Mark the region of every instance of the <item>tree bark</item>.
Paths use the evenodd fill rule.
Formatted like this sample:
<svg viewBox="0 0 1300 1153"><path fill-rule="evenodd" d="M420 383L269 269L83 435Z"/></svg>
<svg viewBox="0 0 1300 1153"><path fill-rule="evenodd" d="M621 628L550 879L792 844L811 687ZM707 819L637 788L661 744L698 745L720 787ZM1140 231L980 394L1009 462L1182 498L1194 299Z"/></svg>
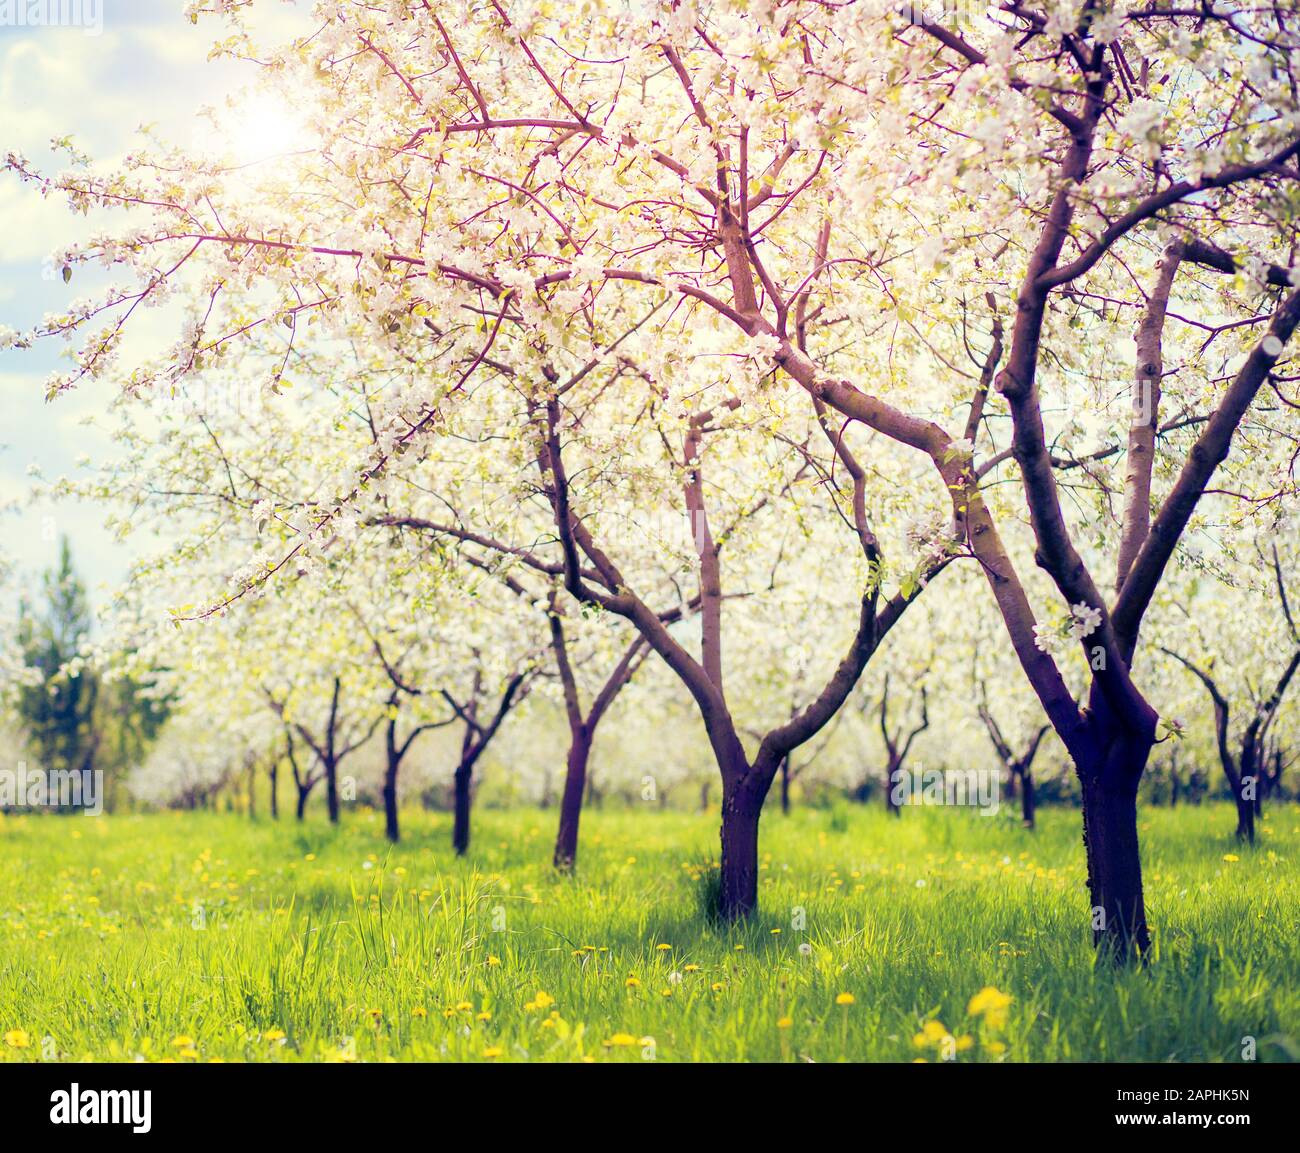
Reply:
<svg viewBox="0 0 1300 1153"><path fill-rule="evenodd" d="M329 820L331 824L338 825L340 816L340 806L337 779L337 762L329 759L325 764L325 775L327 791L327 801Z"/></svg>
<svg viewBox="0 0 1300 1153"><path fill-rule="evenodd" d="M591 735L585 725L573 730L567 759L566 774L560 809L560 818L553 860L554 866L561 871L571 871L576 860L581 812L586 789L588 765L592 742Z"/></svg>
<svg viewBox="0 0 1300 1153"><path fill-rule="evenodd" d="M336 739L338 732L339 705L341 693L341 677L335 675L323 750L317 750L323 764L327 790L327 805L330 824L338 825L340 812L337 779L337 766L341 755L336 750Z"/></svg>
<svg viewBox="0 0 1300 1153"><path fill-rule="evenodd" d="M722 804L720 885L718 912L722 919L729 922L741 920L754 912L758 902L758 836L763 797L754 795L754 790L742 787L728 787Z"/></svg>
<svg viewBox="0 0 1300 1153"><path fill-rule="evenodd" d="M783 815L788 816L791 810L790 797L790 765L788 754L782 761L780 776L780 796L781 808Z"/></svg>
<svg viewBox="0 0 1300 1153"><path fill-rule="evenodd" d="M1259 722L1252 722L1243 738L1238 772L1233 791L1238 813L1237 840L1253 845L1256 837L1256 820L1262 813L1262 799L1265 765L1258 737Z"/></svg>
<svg viewBox="0 0 1300 1153"><path fill-rule="evenodd" d="M1254 799L1246 797L1243 781L1234 782L1234 800L1236 805L1238 822L1235 834L1238 841L1253 845L1256 837L1255 828L1256 809L1258 793Z"/></svg>
<svg viewBox="0 0 1300 1153"><path fill-rule="evenodd" d="M310 785L307 787L297 786L296 820L301 821L305 819L305 810L311 789Z"/></svg>
<svg viewBox="0 0 1300 1153"><path fill-rule="evenodd" d="M1238 796L1236 800L1238 819L1236 834L1237 840L1253 845L1255 841L1255 811L1253 802L1243 800Z"/></svg>
<svg viewBox="0 0 1300 1153"><path fill-rule="evenodd" d="M1255 801L1247 796L1247 782L1251 775L1250 761L1251 757L1249 746L1242 748L1240 763L1236 761L1230 753L1221 752L1222 766L1237 810L1237 826L1235 832L1236 839L1240 842L1253 844L1255 835ZM1259 782L1255 782L1256 789Z"/></svg>
<svg viewBox="0 0 1300 1153"><path fill-rule="evenodd" d="M1024 827L1031 830L1035 828L1036 803L1032 770L1022 769L1019 775L1020 783L1022 822Z"/></svg>
<svg viewBox="0 0 1300 1153"><path fill-rule="evenodd" d="M385 815L385 826L386 836L390 843L399 843L400 837L397 785L403 749L399 745L397 739L397 720L393 716L387 724L385 732L385 770L382 789Z"/></svg>
<svg viewBox="0 0 1300 1153"><path fill-rule="evenodd" d="M456 855L463 856L467 853L470 842L470 824L472 767L463 763L455 771L453 780L454 792L453 848Z"/></svg>
<svg viewBox="0 0 1300 1153"><path fill-rule="evenodd" d="M1107 948L1118 960L1130 960L1134 954L1147 954L1150 942L1145 913L1137 823L1137 788L1150 746L1138 747L1139 742L1120 739L1105 747L1105 756L1097 765L1080 765L1083 800L1083 822L1091 899L1094 945Z"/></svg>
<svg viewBox="0 0 1300 1153"><path fill-rule="evenodd" d="M271 763L269 770L269 782L270 794L269 805L271 818L278 821L279 817L278 796L278 759L274 759Z"/></svg>
<svg viewBox="0 0 1300 1153"><path fill-rule="evenodd" d="M895 817L901 817L901 808L896 802L894 796L894 776L901 766L891 759L887 767L884 794L887 811Z"/></svg>
<svg viewBox="0 0 1300 1153"><path fill-rule="evenodd" d="M400 839L397 786L399 763L391 758L386 765L383 787L383 796L385 815L385 829L387 839L392 843L398 843Z"/></svg>
<svg viewBox="0 0 1300 1153"><path fill-rule="evenodd" d="M1152 482L1163 372L1163 332L1170 295L1183 253L1182 243L1175 242L1166 249L1158 266L1159 274L1135 334L1137 369L1131 399L1132 415L1128 438L1127 465L1116 583L1117 592L1121 589L1139 549L1149 535Z"/></svg>

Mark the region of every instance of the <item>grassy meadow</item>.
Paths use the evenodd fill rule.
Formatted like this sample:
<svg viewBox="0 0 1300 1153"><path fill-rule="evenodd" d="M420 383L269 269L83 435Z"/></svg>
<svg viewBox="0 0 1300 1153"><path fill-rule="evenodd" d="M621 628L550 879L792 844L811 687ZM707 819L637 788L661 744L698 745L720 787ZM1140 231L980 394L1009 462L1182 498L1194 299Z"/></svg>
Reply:
<svg viewBox="0 0 1300 1153"><path fill-rule="evenodd" d="M554 813L484 810L475 814L475 841L465 862L450 854L448 815L408 812L402 844L388 848L378 813L347 810L342 827L210 813L0 819L0 1060L506 1060L1021 1061L1242 1060L1243 1037L1255 1037L1259 1061L1300 1058L1300 808L1279 805L1268 814L1257 849L1235 847L1229 805L1143 810L1145 876L1156 947L1148 970L1116 972L1096 964L1086 931L1086 893L1078 811L1043 810L1037 832L963 811L910 808L897 820L874 808L844 807L764 816L761 915L743 927L716 926L707 914L717 817L708 814L587 812L577 875L558 878L549 867Z"/></svg>

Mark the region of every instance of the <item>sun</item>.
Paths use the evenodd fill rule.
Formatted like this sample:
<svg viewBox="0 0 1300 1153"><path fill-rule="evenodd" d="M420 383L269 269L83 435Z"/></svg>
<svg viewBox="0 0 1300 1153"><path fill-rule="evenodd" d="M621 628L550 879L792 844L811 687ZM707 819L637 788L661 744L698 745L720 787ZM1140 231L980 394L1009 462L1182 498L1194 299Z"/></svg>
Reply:
<svg viewBox="0 0 1300 1153"><path fill-rule="evenodd" d="M258 91L227 102L226 108L215 114L206 127L202 142L207 147L231 156L239 165L253 165L280 159L315 148L319 142L304 116L290 104L273 93Z"/></svg>

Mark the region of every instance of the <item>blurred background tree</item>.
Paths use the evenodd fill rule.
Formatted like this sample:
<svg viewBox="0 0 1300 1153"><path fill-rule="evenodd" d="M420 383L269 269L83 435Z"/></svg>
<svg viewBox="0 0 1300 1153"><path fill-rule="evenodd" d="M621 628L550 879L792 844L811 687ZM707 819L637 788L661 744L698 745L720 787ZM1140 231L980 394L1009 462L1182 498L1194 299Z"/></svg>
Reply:
<svg viewBox="0 0 1300 1153"><path fill-rule="evenodd" d="M103 772L105 806L113 807L121 780L129 769L141 761L168 716L169 702L153 692L152 677L137 673L105 678L90 660L93 619L85 586L74 567L70 542L61 537L58 563L42 577L43 594L38 604L25 596L20 603L17 628L18 647L25 665L36 674L18 688L14 709L29 753L39 771L80 772L83 776L83 797L98 797L89 791L95 770Z"/></svg>

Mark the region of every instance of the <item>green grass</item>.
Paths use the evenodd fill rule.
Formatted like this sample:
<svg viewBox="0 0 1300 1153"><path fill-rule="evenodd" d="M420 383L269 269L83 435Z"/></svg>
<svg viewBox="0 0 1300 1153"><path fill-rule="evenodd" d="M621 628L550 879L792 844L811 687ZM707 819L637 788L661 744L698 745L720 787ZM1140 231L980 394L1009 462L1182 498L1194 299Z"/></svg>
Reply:
<svg viewBox="0 0 1300 1153"><path fill-rule="evenodd" d="M1300 1056L1300 810L1274 807L1257 850L1234 847L1230 809L1213 805L1142 812L1148 904L1155 935L1154 962L1143 972L1098 967L1088 940L1078 812L1044 811L1037 833L962 811L910 809L898 820L861 808L765 815L760 916L742 928L711 926L700 906L716 844L715 817L661 812L588 812L576 878L557 878L548 867L554 813L480 811L474 845L466 863L452 857L446 816L410 812L404 842L389 851L376 813L347 811L343 827L212 814L0 818L0 1059L468 1060L937 1060L945 1043L958 1060L1241 1060L1243 1037L1255 1037L1260 1061ZM972 996L989 985L1012 999L1003 1012L968 1013ZM936 1044L921 1046L927 1022Z"/></svg>

